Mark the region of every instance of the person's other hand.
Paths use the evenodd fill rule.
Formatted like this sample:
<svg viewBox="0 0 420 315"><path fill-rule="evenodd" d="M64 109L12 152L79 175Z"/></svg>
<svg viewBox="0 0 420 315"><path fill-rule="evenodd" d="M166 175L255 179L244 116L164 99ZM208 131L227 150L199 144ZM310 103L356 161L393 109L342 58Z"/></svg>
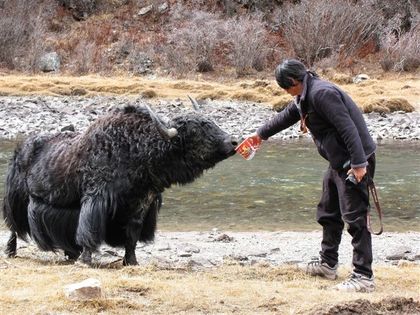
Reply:
<svg viewBox="0 0 420 315"><path fill-rule="evenodd" d="M359 168L352 168L347 172L348 176L349 174L353 174L353 175L356 179L357 183L361 182L367 171L366 167L363 167Z"/></svg>

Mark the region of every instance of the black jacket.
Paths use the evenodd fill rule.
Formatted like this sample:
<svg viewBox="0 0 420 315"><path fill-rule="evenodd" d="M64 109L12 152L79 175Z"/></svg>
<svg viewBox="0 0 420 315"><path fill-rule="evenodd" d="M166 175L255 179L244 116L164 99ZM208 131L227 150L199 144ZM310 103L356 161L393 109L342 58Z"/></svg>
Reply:
<svg viewBox="0 0 420 315"><path fill-rule="evenodd" d="M306 125L310 131L313 137L319 152L323 157L329 161L332 168L337 169L341 169L346 161L351 160L351 167L361 167L366 166L368 157L375 151L376 145L369 134L364 118L360 110L351 98L344 92L336 86L329 82L320 79L309 74L304 77L302 96L298 97L297 102L290 103L287 107L264 125L257 130L257 134L264 140L299 121L301 117L306 117ZM301 114L299 108L298 104L300 104Z"/></svg>

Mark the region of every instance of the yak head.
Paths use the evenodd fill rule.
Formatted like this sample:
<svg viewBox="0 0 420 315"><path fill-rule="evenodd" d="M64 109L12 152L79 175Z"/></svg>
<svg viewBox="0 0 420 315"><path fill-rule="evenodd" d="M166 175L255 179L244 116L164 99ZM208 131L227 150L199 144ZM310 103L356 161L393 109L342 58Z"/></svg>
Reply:
<svg viewBox="0 0 420 315"><path fill-rule="evenodd" d="M187 114L176 117L165 123L148 108L151 116L157 125L158 129L162 136L166 138L177 150L182 155L183 161L188 169L196 173L193 177L195 177L204 170L214 167L217 163L235 154L235 148L238 143L235 139L220 128L215 122L196 112L192 112Z"/></svg>

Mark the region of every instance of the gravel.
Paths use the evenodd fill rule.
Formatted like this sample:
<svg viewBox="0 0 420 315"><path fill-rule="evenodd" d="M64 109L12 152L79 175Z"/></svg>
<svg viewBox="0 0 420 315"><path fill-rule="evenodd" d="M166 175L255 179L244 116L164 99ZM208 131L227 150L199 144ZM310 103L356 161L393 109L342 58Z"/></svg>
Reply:
<svg viewBox="0 0 420 315"><path fill-rule="evenodd" d="M122 106L126 104L145 104L147 100L121 97L95 97L91 98L75 97L59 97L38 96L34 97L0 97L0 138L12 139L30 134L34 132L58 132L64 127L72 125L77 130L84 130L91 122L114 106ZM200 105L202 113L210 117L219 124L222 129L237 137L252 133L266 121L276 114L269 106L263 104L226 101L202 101ZM385 139L412 140L420 140L420 112L411 113L395 112L391 114L380 114L376 113L364 114L369 129L374 139L378 141ZM184 101L152 101L152 108L160 115L169 118L182 114L192 109L191 103ZM309 136L300 134L297 124L272 137L285 140L296 139Z"/></svg>
<svg viewBox="0 0 420 315"><path fill-rule="evenodd" d="M318 256L322 235L322 231L305 232L285 231L267 232L263 231L251 232L240 232L220 231L216 228L210 231L172 232L164 231L158 231L154 242L147 244L137 243L136 253L139 264L145 266L152 264L162 268L182 268L189 267L197 269L209 268L233 262L245 265L263 264L274 266L285 264L294 264L307 261ZM420 264L420 232L412 232L402 233L384 233L379 236L373 236L373 265L392 265L405 266L411 264ZM54 253L41 251L31 242L18 241L18 256L51 261L60 261L65 259L61 251ZM115 263L120 264L124 253L124 249L114 248L104 245L93 255L93 261L99 265L107 265ZM352 251L350 235L344 232L339 252L339 259L342 266L350 267ZM0 244L7 244L8 232L0 230ZM2 252L0 258L6 255Z"/></svg>

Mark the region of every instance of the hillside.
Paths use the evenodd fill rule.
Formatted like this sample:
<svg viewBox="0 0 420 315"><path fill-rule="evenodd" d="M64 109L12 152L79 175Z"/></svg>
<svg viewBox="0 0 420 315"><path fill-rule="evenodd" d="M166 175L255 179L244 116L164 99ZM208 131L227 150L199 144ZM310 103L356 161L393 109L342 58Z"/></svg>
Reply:
<svg viewBox="0 0 420 315"><path fill-rule="evenodd" d="M0 1L0 71L32 73L47 72L75 75L87 74L144 76L148 75L185 77L196 74L209 74L214 78L257 76L264 72L271 72L281 59L292 56L319 70L334 68L353 76L367 68L376 71L405 72L416 73L420 64L419 2L406 0L396 2L391 0L362 0L354 1L338 0L332 7L328 0L275 0L212 0L208 1L144 0L15 0L11 1Z"/></svg>

